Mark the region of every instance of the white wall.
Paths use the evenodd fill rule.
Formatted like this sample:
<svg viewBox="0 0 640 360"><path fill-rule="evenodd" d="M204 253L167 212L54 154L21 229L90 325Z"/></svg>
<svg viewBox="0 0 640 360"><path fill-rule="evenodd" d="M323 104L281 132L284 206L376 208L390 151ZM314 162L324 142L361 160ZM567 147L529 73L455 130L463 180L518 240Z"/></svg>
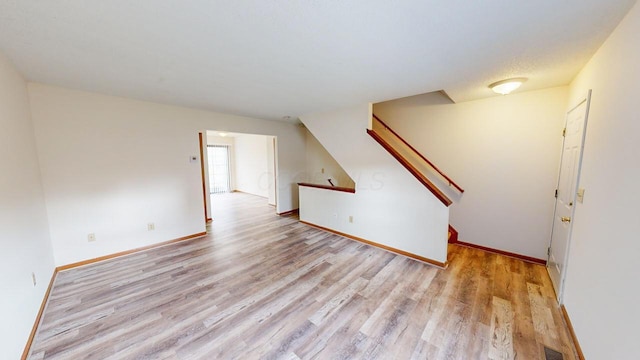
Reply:
<svg viewBox="0 0 640 360"><path fill-rule="evenodd" d="M356 183L356 194L314 189L302 188L300 192L301 200L300 216L302 220L441 262L445 262L447 258L447 229L449 217L449 209L438 200L399 163L365 132L369 125L371 116L370 105L364 104L345 109L301 116L301 120L332 156ZM348 216L353 216L353 223L348 222Z"/></svg>
<svg viewBox="0 0 640 360"><path fill-rule="evenodd" d="M314 137L312 133L306 130L306 171L308 177L306 181L313 184L330 185L327 179L330 178L335 186L351 188L355 188L355 183L332 156L327 151L318 140Z"/></svg>
<svg viewBox="0 0 640 360"><path fill-rule="evenodd" d="M268 147L272 139L264 136L244 134L235 137L235 147L234 151L235 157L235 171L236 177L235 186L235 190L268 198L269 194L269 177L271 173L268 161Z"/></svg>
<svg viewBox="0 0 640 360"><path fill-rule="evenodd" d="M575 104L589 89L593 89L584 150L580 186L585 189L584 203L577 203L573 220L573 231L564 296L564 301L580 343L587 359L638 359L637 325L640 321L640 292L637 263L640 258L640 223L639 216L640 192L635 188L640 182L640 167L637 162L640 151L640 119L638 115L638 95L640 88L640 5L636 4L614 32L572 83L570 89L570 104Z"/></svg>
<svg viewBox="0 0 640 360"><path fill-rule="evenodd" d="M3 359L18 359L23 350L52 275L54 266L46 213L30 110L26 83L10 62L0 53L0 248L0 286L2 293L0 301L0 347ZM31 275L32 271L36 275L37 285L33 286Z"/></svg>
<svg viewBox="0 0 640 360"><path fill-rule="evenodd" d="M450 208L451 223L459 232L459 240L545 260L550 236L562 138L561 133L566 112L568 87L559 87L544 90L520 93L455 104L439 93L420 95L374 105L374 113L377 115L465 190Z"/></svg>
<svg viewBox="0 0 640 360"><path fill-rule="evenodd" d="M267 156L268 176L268 204L275 206L277 202L276 197L276 186L277 186L275 177L276 161L276 146L277 146L275 137L269 136L266 140Z"/></svg>
<svg viewBox="0 0 640 360"><path fill-rule="evenodd" d="M282 188L279 192L278 211L286 211L297 207L297 192L292 191L298 178L304 171L304 134L298 126L279 122L261 120L101 95L38 84L29 84L29 90L55 260L58 266L205 231L203 197L199 162L190 163L189 156L199 154L198 131L208 129L277 135L279 139L279 175ZM97 240L89 243L86 236L95 232ZM147 231L147 222L155 222L155 231Z"/></svg>
<svg viewBox="0 0 640 360"><path fill-rule="evenodd" d="M212 136L211 131L207 131L207 143L211 145L226 145L233 146L234 144L234 137L228 136L225 137L213 135Z"/></svg>

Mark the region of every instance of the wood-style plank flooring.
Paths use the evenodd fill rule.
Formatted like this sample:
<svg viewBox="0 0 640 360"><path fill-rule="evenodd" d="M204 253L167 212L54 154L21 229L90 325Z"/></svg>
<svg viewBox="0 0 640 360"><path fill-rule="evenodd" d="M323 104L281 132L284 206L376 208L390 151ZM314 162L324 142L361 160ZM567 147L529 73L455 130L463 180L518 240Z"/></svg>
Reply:
<svg viewBox="0 0 640 360"><path fill-rule="evenodd" d="M214 222L208 237L173 244L143 252L62 272L58 275L31 350L30 359L401 359L544 359L544 346L560 351L566 359L574 359L573 349L544 267L470 248L450 246L450 268L443 270L299 223L296 217L279 217L263 198L235 193L214 198Z"/></svg>

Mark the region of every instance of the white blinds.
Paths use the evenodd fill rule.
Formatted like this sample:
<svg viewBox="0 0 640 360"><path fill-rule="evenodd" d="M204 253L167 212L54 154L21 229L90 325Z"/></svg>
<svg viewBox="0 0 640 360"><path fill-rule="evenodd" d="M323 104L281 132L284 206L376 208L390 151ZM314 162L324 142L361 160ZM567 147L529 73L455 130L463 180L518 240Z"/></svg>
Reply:
<svg viewBox="0 0 640 360"><path fill-rule="evenodd" d="M207 145L210 192L212 194L224 193L230 191L230 171L229 150L229 146L225 145Z"/></svg>

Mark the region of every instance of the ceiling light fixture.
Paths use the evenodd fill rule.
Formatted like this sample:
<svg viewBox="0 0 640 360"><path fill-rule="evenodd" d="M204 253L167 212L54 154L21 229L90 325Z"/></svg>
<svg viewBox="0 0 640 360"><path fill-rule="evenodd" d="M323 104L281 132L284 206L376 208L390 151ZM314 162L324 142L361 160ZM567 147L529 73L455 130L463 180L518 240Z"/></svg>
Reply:
<svg viewBox="0 0 640 360"><path fill-rule="evenodd" d="M228 134L224 132L220 132L219 135L219 136L224 137L226 137Z"/></svg>
<svg viewBox="0 0 640 360"><path fill-rule="evenodd" d="M496 82L489 85L489 86L494 92L499 94L506 95L510 93L520 87L528 78L510 78L512 79L507 79Z"/></svg>

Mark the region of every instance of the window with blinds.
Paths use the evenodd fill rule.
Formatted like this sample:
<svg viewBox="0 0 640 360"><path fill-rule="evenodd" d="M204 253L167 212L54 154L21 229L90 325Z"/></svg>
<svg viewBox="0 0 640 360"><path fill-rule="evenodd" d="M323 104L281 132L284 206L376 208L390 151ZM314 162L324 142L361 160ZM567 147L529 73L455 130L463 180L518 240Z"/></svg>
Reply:
<svg viewBox="0 0 640 360"><path fill-rule="evenodd" d="M210 192L212 194L216 194L225 193L231 191L230 186L230 170L229 147L228 145L207 145Z"/></svg>

